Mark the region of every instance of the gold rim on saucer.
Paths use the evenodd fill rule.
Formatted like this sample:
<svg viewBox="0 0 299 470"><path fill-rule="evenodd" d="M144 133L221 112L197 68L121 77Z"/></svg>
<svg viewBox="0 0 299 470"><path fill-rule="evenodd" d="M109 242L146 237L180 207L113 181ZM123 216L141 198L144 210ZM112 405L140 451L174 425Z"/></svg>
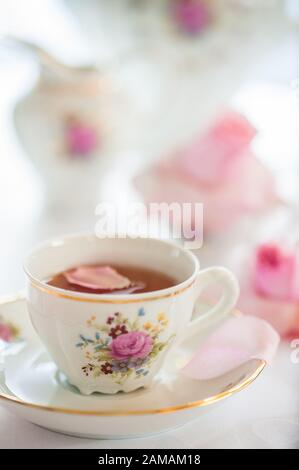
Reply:
<svg viewBox="0 0 299 470"><path fill-rule="evenodd" d="M14 396L4 393L0 391L0 399L6 401L37 410L76 415L95 416L125 416L161 414L171 413L209 405L213 404L242 390L252 383L261 373L267 364L265 360L258 359L259 364L254 372L248 377L236 385L231 385L227 390L208 398L186 403L181 405L171 406L167 407L141 410L119 411L109 410L105 411L89 410L80 410L56 407L31 403L22 400ZM25 300L25 296L21 293L14 296L7 297L0 300L0 305L4 305L18 301Z"/></svg>

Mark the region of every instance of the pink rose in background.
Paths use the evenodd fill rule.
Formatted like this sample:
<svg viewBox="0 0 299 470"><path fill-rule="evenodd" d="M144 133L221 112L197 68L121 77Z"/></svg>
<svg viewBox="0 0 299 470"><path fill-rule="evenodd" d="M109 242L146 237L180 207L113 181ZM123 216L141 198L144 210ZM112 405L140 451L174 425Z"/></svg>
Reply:
<svg viewBox="0 0 299 470"><path fill-rule="evenodd" d="M11 328L7 325L3 324L0 324L0 339L1 339L8 342L11 340L13 335L12 332Z"/></svg>
<svg viewBox="0 0 299 470"><path fill-rule="evenodd" d="M66 142L68 151L71 155L76 156L87 156L93 152L97 148L98 144L98 137L96 132L93 128L88 125L78 121L75 119L70 119L67 125L66 132Z"/></svg>
<svg viewBox="0 0 299 470"><path fill-rule="evenodd" d="M297 245L291 247L285 243L281 242L274 243L273 242L260 244L243 260L238 269L238 277L240 281L240 297L238 303L238 308L244 313L257 316L269 322L278 332L284 340L290 340L294 338L299 338L299 253Z"/></svg>
<svg viewBox="0 0 299 470"><path fill-rule="evenodd" d="M113 357L118 360L124 360L132 358L137 359L142 359L146 357L152 351L153 345L153 341L151 337L144 332L133 331L135 332L132 332L120 335L112 341L111 348L111 353Z"/></svg>
<svg viewBox="0 0 299 470"><path fill-rule="evenodd" d="M202 135L193 142L179 154L178 161L178 169L185 175L199 183L211 185L219 184L232 177L241 171L243 166L247 164L246 158L252 141L256 133L255 129L244 116L232 111L229 111L219 119Z"/></svg>
<svg viewBox="0 0 299 470"><path fill-rule="evenodd" d="M288 250L276 244L263 244L257 248L255 256L255 263L253 273L253 283L257 294L273 299L289 301L299 300L298 295L299 286L297 286L298 274L298 261L299 261L296 250Z"/></svg>
<svg viewBox="0 0 299 470"><path fill-rule="evenodd" d="M175 0L174 4L172 7L173 16L177 24L180 28L183 31L190 34L196 34L202 32L207 26L210 22L211 18L210 12L206 4L201 0Z"/></svg>
<svg viewBox="0 0 299 470"><path fill-rule="evenodd" d="M244 216L268 209L276 204L278 200L272 175L255 156L250 149L250 144L256 132L247 119L234 111L229 111L194 142L185 148L175 152L168 158L153 165L144 172L136 177L135 184L147 203L153 202L202 203L204 207L204 235L214 235L223 231Z"/></svg>

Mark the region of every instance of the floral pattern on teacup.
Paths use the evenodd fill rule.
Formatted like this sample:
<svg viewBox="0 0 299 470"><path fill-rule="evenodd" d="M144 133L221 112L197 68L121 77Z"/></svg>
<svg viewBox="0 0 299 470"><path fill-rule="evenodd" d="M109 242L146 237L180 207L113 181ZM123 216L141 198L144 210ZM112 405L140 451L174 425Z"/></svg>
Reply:
<svg viewBox="0 0 299 470"><path fill-rule="evenodd" d="M97 131L95 127L90 124L83 121L75 116L71 115L67 116L65 130L65 144L67 153L70 157L75 158L87 159L99 148L100 144L100 139Z"/></svg>
<svg viewBox="0 0 299 470"><path fill-rule="evenodd" d="M168 323L168 318L164 312L159 312L156 316L155 321L148 321L144 318L146 314L144 308L140 308L136 319L132 322L120 312L115 312L114 314L107 317L105 324L98 324L94 315L87 322L87 326L95 330L94 334L90 337L80 334L76 347L84 351L84 355L87 362L82 368L82 371L85 376L101 377L99 376L110 376L117 384L123 384L125 380L131 377L140 378L146 376L149 372L150 367L157 358L160 352L163 351L172 339L174 335L170 336L166 341L162 341L160 337L164 331Z"/></svg>
<svg viewBox="0 0 299 470"><path fill-rule="evenodd" d="M10 322L7 322L4 318L0 316L0 340L7 342L11 342L16 339L18 338L20 331L19 333L19 328Z"/></svg>

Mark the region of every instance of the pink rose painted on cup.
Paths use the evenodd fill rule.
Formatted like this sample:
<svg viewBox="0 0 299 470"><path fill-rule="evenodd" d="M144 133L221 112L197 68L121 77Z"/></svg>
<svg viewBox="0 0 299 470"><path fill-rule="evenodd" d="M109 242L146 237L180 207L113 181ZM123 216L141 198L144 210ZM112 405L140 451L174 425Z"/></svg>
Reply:
<svg viewBox="0 0 299 470"><path fill-rule="evenodd" d="M121 312L117 311L113 314L109 314L102 325L100 320L93 314L87 321L85 325L89 328L89 333L85 332L79 334L78 342L74 345L84 353L84 365L80 367L85 377L92 376L97 379L104 376L119 385L124 383L128 378L138 381L148 375L153 364L175 336L175 333L165 339L165 334L168 323L168 319L166 313L162 311L158 311L155 317L147 318L147 310L143 307L138 307L134 322Z"/></svg>
<svg viewBox="0 0 299 470"><path fill-rule="evenodd" d="M211 20L210 12L206 4L201 0L176 0L172 8L172 14L175 21L180 29L184 32L190 34L197 34L202 32L209 24Z"/></svg>
<svg viewBox="0 0 299 470"><path fill-rule="evenodd" d="M13 334L12 330L9 325L1 324L0 325L0 338L1 340L9 342L12 338Z"/></svg>
<svg viewBox="0 0 299 470"><path fill-rule="evenodd" d="M149 355L152 350L153 346L153 340L151 336L144 332L140 331L134 331L129 333L120 335L112 341L111 346L111 354L113 358L120 360L124 360L132 358L135 359L142 359Z"/></svg>
<svg viewBox="0 0 299 470"><path fill-rule="evenodd" d="M68 119L67 126L65 132L65 136L67 149L69 154L74 157L88 157L93 152L97 149L99 142L98 136L96 130L88 124L81 122L75 118L72 117Z"/></svg>

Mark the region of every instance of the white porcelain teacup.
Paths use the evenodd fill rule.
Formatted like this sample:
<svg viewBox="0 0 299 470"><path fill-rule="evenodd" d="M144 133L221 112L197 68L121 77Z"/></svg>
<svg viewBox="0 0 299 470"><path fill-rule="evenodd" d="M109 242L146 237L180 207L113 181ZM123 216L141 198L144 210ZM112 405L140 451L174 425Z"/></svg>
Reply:
<svg viewBox="0 0 299 470"><path fill-rule="evenodd" d="M74 385L84 394L99 392L112 394L120 391L129 392L141 387L151 386L162 367L168 349L189 335L197 333L202 327L202 320L228 313L235 305L239 291L238 284L233 274L224 268L214 267L199 271L199 263L194 254L170 242L147 238L130 238L100 239L93 235L75 235L55 239L38 246L28 257L25 263L25 268L29 281L27 298L29 311L35 329L59 368L67 377L70 383ZM54 275L75 266L96 263L131 265L156 270L173 276L179 280L175 286L165 289L146 293L101 295L69 291L48 285L46 281ZM222 295L218 303L201 316L192 319L195 303L203 288L218 282L222 288Z"/></svg>

